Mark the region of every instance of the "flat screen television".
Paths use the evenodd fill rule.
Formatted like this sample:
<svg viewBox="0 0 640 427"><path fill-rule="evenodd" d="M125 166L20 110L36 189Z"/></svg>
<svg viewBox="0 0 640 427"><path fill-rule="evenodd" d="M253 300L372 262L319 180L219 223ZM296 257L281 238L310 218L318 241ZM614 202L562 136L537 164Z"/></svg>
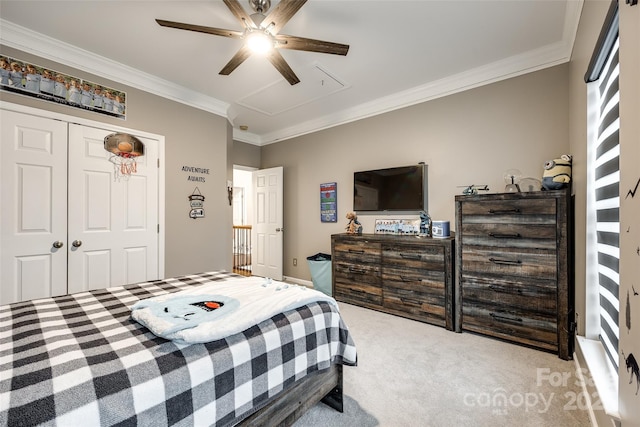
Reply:
<svg viewBox="0 0 640 427"><path fill-rule="evenodd" d="M409 212L428 211L428 190L427 165L423 164L409 166L354 172L354 188L353 209L357 212L405 211Z"/></svg>

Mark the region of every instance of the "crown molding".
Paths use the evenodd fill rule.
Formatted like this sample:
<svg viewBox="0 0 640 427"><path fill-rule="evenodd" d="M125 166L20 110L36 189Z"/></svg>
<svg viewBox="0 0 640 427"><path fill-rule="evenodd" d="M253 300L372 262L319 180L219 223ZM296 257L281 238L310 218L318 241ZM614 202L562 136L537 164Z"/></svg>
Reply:
<svg viewBox="0 0 640 427"><path fill-rule="evenodd" d="M563 50L560 46L554 46L535 53L531 52L470 70L381 98L325 116L270 133L262 135L260 144L265 145L300 136L317 131L352 122L461 92L485 85L564 63L570 60L564 55L557 56L558 49Z"/></svg>
<svg viewBox="0 0 640 427"><path fill-rule="evenodd" d="M260 146L265 145L261 136L257 134L244 131L234 128L233 131L233 139L242 142L248 143L254 145Z"/></svg>
<svg viewBox="0 0 640 427"><path fill-rule="evenodd" d="M0 18L0 44L17 49L111 80L178 102L228 118L229 104L178 85L120 63L111 60L63 42L25 28Z"/></svg>

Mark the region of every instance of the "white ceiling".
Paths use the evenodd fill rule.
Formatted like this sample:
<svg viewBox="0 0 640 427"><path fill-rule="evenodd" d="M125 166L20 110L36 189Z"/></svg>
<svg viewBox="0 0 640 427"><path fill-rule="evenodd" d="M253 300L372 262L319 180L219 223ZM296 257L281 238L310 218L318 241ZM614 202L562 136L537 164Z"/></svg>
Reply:
<svg viewBox="0 0 640 427"><path fill-rule="evenodd" d="M13 47L225 116L234 124L234 139L262 145L359 119L569 61L583 0L411 0L309 0L279 33L347 44L351 46L347 56L287 50L280 51L302 82L291 87L265 58L252 56L227 77L217 74L239 48L240 40L162 27L155 22L156 18L241 31L242 27L222 1L153 0L15 1L0 0L0 43ZM247 0L239 0L246 11L252 13ZM248 125L248 131L240 131L239 125ZM279 1L272 0L272 9Z"/></svg>

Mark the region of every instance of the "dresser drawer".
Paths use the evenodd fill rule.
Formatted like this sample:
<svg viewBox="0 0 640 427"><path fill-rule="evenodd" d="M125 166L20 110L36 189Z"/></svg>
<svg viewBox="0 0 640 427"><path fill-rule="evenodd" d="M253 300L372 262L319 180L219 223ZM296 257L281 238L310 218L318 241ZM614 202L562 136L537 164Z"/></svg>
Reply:
<svg viewBox="0 0 640 427"><path fill-rule="evenodd" d="M445 275L444 271L435 271L415 269L396 268L384 266L382 270L382 281L384 284L384 288L392 287L417 290L421 292L429 294L444 295L445 289Z"/></svg>
<svg viewBox="0 0 640 427"><path fill-rule="evenodd" d="M379 287L369 286L365 284L347 283L341 283L340 281L336 280L333 291L333 296L336 300L357 305L376 308L382 305L382 289Z"/></svg>
<svg viewBox="0 0 640 427"><path fill-rule="evenodd" d="M464 304L462 308L463 330L480 333L553 351L558 351L557 317L524 313L511 307L501 306L497 304L490 306Z"/></svg>
<svg viewBox="0 0 640 427"><path fill-rule="evenodd" d="M445 268L444 261L444 248L441 246L432 246L422 247L424 246L396 245L388 245L386 244L382 246L382 254L385 267L390 266L398 268L414 268L426 270L435 270L444 272Z"/></svg>
<svg viewBox="0 0 640 427"><path fill-rule="evenodd" d="M538 280L525 277L521 278L515 277L510 279L504 278L496 278L463 274L461 283L462 297L466 304L474 306L494 306L510 307L522 313L535 313L548 316L553 319L557 317L557 290L555 280Z"/></svg>
<svg viewBox="0 0 640 427"><path fill-rule="evenodd" d="M419 288L413 288L389 287L385 286L383 294L383 301L385 309L391 312L395 312L414 315L412 317L422 320L430 319L432 322L437 319L437 323L444 326L445 322L445 301L444 294L438 295L431 293L420 292Z"/></svg>
<svg viewBox="0 0 640 427"><path fill-rule="evenodd" d="M370 286L379 287L381 286L381 273L379 265L373 265L365 264L357 265L334 260L333 267L333 275L342 283L365 284Z"/></svg>
<svg viewBox="0 0 640 427"><path fill-rule="evenodd" d="M461 211L464 220L464 216L480 216L488 218L499 218L501 222L518 222L518 218L525 218L529 216L534 216L536 217L548 215L556 216L556 200L552 198L546 198L537 200L533 199L492 200L472 200L466 201L462 204ZM509 217L515 220L509 221Z"/></svg>
<svg viewBox="0 0 640 427"><path fill-rule="evenodd" d="M521 248L544 249L555 250L557 245L556 238L556 224L530 224L518 223L514 224L504 223L486 223L462 222L462 233L459 234L459 244L466 245L483 246L505 248Z"/></svg>
<svg viewBox="0 0 640 427"><path fill-rule="evenodd" d="M333 259L343 262L349 262L355 265L374 264L380 264L382 255L381 244L377 243L369 242L365 240L359 240L357 241L349 241L345 242L339 241L335 242L333 249Z"/></svg>
<svg viewBox="0 0 640 427"><path fill-rule="evenodd" d="M463 273L470 272L521 276L532 277L543 279L556 279L557 273L557 258L555 250L543 250L520 248L481 248L464 245L462 248L462 263L461 268Z"/></svg>
<svg viewBox="0 0 640 427"><path fill-rule="evenodd" d="M362 258L357 258L358 255L368 254L369 257L376 256L375 251L366 250L361 254L359 245L347 245L344 251L335 251L332 265L334 280L334 285L333 294L335 298L346 302L357 303L362 303L365 305L382 305L381 273L379 264L362 262ZM377 257L381 254L378 250Z"/></svg>

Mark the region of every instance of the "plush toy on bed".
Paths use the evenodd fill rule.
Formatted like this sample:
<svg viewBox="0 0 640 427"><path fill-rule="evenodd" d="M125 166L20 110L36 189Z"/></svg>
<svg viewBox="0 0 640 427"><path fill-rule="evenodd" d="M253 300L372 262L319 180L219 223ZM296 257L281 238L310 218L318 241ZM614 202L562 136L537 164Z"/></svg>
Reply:
<svg viewBox="0 0 640 427"><path fill-rule="evenodd" d="M559 158L545 162L542 183L543 190L555 190L564 188L568 186L571 180L572 168L572 155L563 155Z"/></svg>
<svg viewBox="0 0 640 427"><path fill-rule="evenodd" d="M362 227L361 223L357 220L357 216L355 212L349 212L346 214L346 218L350 220L346 228L347 235L348 234L361 234L362 232Z"/></svg>
<svg viewBox="0 0 640 427"><path fill-rule="evenodd" d="M170 298L165 301L156 301L152 299L141 300L132 306L132 311L136 314L133 318L153 330L160 331L157 335L165 337L181 330L195 327L204 322L214 320L225 315L238 307L239 302L235 299L221 295L180 295ZM149 311L142 313L144 308L149 308Z"/></svg>

